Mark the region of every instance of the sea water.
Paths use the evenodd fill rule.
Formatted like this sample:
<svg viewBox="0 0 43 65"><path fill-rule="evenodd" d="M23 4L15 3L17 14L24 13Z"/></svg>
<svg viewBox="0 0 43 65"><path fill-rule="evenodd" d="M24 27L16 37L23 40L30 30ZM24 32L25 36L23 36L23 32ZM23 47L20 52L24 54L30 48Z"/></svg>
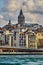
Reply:
<svg viewBox="0 0 43 65"><path fill-rule="evenodd" d="M43 55L0 55L0 65L43 65Z"/></svg>

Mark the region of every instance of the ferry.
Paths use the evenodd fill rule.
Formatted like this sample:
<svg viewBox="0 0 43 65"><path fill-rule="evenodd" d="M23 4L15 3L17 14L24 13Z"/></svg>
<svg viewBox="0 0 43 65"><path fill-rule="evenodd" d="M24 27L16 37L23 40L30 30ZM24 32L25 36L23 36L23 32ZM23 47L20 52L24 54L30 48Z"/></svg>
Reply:
<svg viewBox="0 0 43 65"><path fill-rule="evenodd" d="M9 47L1 46L0 49L0 55L43 55L43 49L38 49L26 48L22 48L18 47L20 48L13 47Z"/></svg>

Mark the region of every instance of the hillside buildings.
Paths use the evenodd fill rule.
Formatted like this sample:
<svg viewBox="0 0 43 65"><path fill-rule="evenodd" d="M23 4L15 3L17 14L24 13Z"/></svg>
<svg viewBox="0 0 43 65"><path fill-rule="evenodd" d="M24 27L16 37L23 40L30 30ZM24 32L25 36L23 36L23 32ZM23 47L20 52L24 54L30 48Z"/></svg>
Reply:
<svg viewBox="0 0 43 65"><path fill-rule="evenodd" d="M2 28L0 28L0 46L6 46L11 47L15 47L20 48L18 47L23 48L37 48L35 49L40 48L42 48L43 46L43 29L42 25L36 24L26 24L25 21L25 17L21 8L18 18L18 23L14 25L11 23L11 20L9 20L9 23ZM1 31L1 29L2 29L2 30ZM4 29L4 30L3 31L3 29Z"/></svg>

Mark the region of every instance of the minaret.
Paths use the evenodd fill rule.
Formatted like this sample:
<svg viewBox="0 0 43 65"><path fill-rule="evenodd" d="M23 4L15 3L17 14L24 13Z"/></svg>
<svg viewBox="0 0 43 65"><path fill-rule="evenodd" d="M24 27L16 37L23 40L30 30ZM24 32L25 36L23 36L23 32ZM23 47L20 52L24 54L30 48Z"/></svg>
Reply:
<svg viewBox="0 0 43 65"><path fill-rule="evenodd" d="M22 9L21 8L18 18L18 24L20 24L22 26L25 22L25 17L24 17Z"/></svg>

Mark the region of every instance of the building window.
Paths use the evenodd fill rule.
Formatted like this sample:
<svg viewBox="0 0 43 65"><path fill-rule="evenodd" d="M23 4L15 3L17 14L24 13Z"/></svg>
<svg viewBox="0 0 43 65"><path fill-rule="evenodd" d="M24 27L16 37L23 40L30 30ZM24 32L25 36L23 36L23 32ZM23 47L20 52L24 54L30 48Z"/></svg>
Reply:
<svg viewBox="0 0 43 65"><path fill-rule="evenodd" d="M13 46L13 37L11 37L11 46Z"/></svg>
<svg viewBox="0 0 43 65"><path fill-rule="evenodd" d="M14 45L16 48L16 43Z"/></svg>
<svg viewBox="0 0 43 65"><path fill-rule="evenodd" d="M9 40L9 35L5 35L5 44L8 44Z"/></svg>
<svg viewBox="0 0 43 65"><path fill-rule="evenodd" d="M38 33L38 36L40 36L40 33Z"/></svg>
<svg viewBox="0 0 43 65"><path fill-rule="evenodd" d="M19 45L22 46L26 46L26 36L24 34L20 34Z"/></svg>
<svg viewBox="0 0 43 65"><path fill-rule="evenodd" d="M35 36L32 35L27 38L30 40L35 40Z"/></svg>
<svg viewBox="0 0 43 65"><path fill-rule="evenodd" d="M14 32L14 38L16 41L16 32Z"/></svg>
<svg viewBox="0 0 43 65"><path fill-rule="evenodd" d="M43 36L43 33L40 35Z"/></svg>

